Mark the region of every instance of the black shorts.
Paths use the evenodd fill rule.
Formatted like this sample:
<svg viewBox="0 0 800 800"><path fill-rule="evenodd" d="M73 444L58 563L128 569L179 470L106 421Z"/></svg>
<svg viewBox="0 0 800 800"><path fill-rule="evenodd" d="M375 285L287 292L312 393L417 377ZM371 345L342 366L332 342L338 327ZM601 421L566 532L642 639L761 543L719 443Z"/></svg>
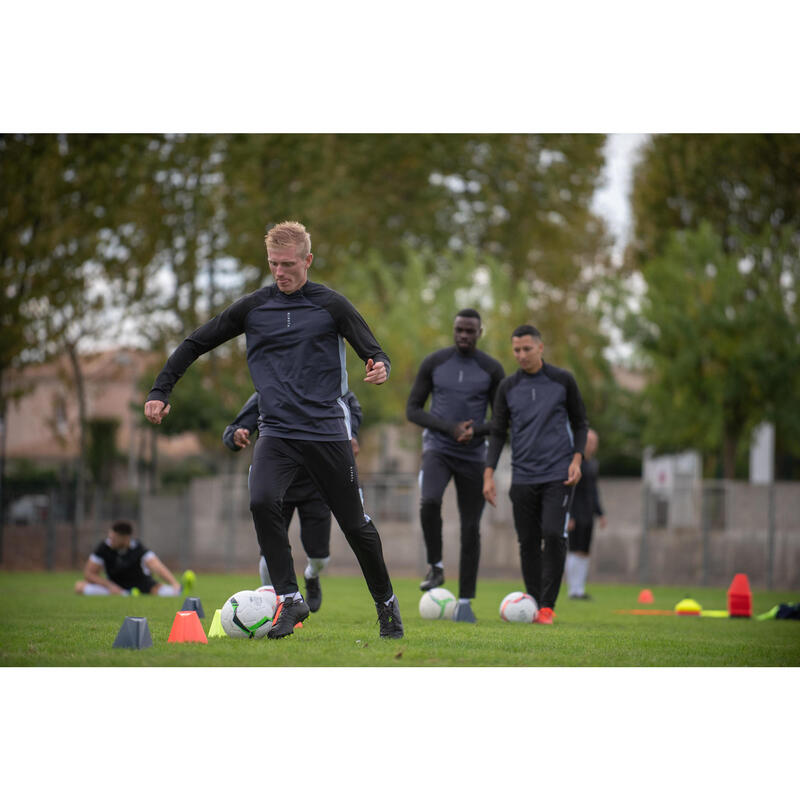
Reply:
<svg viewBox="0 0 800 800"><path fill-rule="evenodd" d="M576 521L573 529L569 531L569 552L589 552L590 548L593 530L593 521L588 523L584 522L580 522Z"/></svg>

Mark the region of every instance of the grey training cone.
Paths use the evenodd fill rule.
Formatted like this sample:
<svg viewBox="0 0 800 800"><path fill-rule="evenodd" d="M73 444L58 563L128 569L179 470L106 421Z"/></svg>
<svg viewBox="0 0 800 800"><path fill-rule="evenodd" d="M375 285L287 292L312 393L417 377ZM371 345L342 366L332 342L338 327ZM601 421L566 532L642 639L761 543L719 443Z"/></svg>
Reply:
<svg viewBox="0 0 800 800"><path fill-rule="evenodd" d="M187 597L184 601L181 611L195 611L199 618L204 618L204 614L202 604L199 598L193 597Z"/></svg>
<svg viewBox="0 0 800 800"><path fill-rule="evenodd" d="M142 649L153 646L153 644L146 617L136 617L128 616L124 621L113 644L113 648L121 648Z"/></svg>

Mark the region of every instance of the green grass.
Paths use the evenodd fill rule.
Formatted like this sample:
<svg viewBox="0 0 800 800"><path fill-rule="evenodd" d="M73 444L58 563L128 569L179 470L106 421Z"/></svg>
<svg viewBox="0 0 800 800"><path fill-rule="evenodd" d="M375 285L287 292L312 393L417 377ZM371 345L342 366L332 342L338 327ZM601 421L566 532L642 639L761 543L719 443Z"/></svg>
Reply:
<svg viewBox="0 0 800 800"><path fill-rule="evenodd" d="M324 607L291 636L283 640L210 639L208 644L176 644L166 642L181 598L75 596L71 590L78 573L4 573L0 574L0 666L88 667L142 666L217 667L242 666L403 667L598 666L800 666L800 624L794 621L623 615L616 610L637 608L638 585L592 585L590 603L560 598L555 626L506 624L498 616L500 599L521 586L515 581L481 580L473 607L478 618L477 625L421 620L417 607L420 595L415 578L394 580L407 634L401 641L380 641L374 608L361 577L323 577ZM201 599L206 616L202 623L207 632L215 610L236 590L257 587L253 574L199 574L195 595ZM725 609L725 589L654 586L655 608L670 609L684 596L692 596L706 609ZM144 650L113 649L113 642L125 616L146 616L154 645ZM760 613L780 602L796 602L798 597L779 592L754 592L754 613Z"/></svg>

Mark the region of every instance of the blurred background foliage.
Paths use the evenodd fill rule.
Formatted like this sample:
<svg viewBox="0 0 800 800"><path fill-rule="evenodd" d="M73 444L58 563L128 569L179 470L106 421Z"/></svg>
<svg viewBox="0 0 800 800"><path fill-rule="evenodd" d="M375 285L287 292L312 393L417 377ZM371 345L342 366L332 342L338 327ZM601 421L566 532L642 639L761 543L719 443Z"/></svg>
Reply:
<svg viewBox="0 0 800 800"><path fill-rule="evenodd" d="M600 433L606 474L638 474L644 445L666 452L692 447L702 451L707 472L731 477L740 468L751 428L763 420L775 421L784 471L793 474L800 452L795 409L800 405L797 283L800 224L800 135L661 135L648 138L635 168L632 194L633 234L623 260L612 257L612 238L591 204L603 178L605 136L578 134L379 134L9 135L0 136L0 403L6 403L5 370L126 338L165 356L186 335L238 297L270 281L262 238L270 226L286 218L303 220L311 234L315 258L310 277L343 293L358 307L392 360L392 379L380 389L361 385L362 365L349 353L350 380L365 411L365 425L403 420L408 390L424 355L452 342L452 320L457 309L470 305L481 312L485 333L480 345L513 372L509 338L514 326L531 321L545 334L546 358L575 372L592 424ZM196 430L211 448L252 390L241 338L203 357L178 384L164 434ZM641 371L647 387L639 396L614 380L614 361ZM628 347L622 354L609 351L611 327L619 330ZM80 398L80 365L74 360L76 394ZM85 452L98 438L86 435Z"/></svg>

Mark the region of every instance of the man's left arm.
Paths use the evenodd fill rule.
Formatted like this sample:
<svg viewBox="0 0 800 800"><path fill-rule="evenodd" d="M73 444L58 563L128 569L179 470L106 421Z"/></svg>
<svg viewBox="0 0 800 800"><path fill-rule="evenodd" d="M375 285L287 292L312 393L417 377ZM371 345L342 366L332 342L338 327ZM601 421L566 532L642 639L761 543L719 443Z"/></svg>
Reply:
<svg viewBox="0 0 800 800"><path fill-rule="evenodd" d="M568 478L564 483L569 486L577 485L581 477L581 470L588 432L588 422L584 404L577 383L572 375L568 373L568 379L566 385L566 408L569 421L573 434L573 457L568 470Z"/></svg>
<svg viewBox="0 0 800 800"><path fill-rule="evenodd" d="M339 333L345 338L365 364L366 368L366 376L363 381L378 385L384 383L389 377L391 366L388 355L383 351L366 322L352 304L344 296L333 293L326 307L334 319Z"/></svg>
<svg viewBox="0 0 800 800"><path fill-rule="evenodd" d="M142 559L143 564L153 573L159 577L164 582L176 589L180 589L180 585L171 572L152 551Z"/></svg>
<svg viewBox="0 0 800 800"><path fill-rule="evenodd" d="M490 385L488 391L488 403L494 413L495 398L499 384L504 379L505 375L502 365L497 362L494 366L490 373ZM487 420L473 425L474 436L478 437L483 436L488 436L491 431L491 421Z"/></svg>

